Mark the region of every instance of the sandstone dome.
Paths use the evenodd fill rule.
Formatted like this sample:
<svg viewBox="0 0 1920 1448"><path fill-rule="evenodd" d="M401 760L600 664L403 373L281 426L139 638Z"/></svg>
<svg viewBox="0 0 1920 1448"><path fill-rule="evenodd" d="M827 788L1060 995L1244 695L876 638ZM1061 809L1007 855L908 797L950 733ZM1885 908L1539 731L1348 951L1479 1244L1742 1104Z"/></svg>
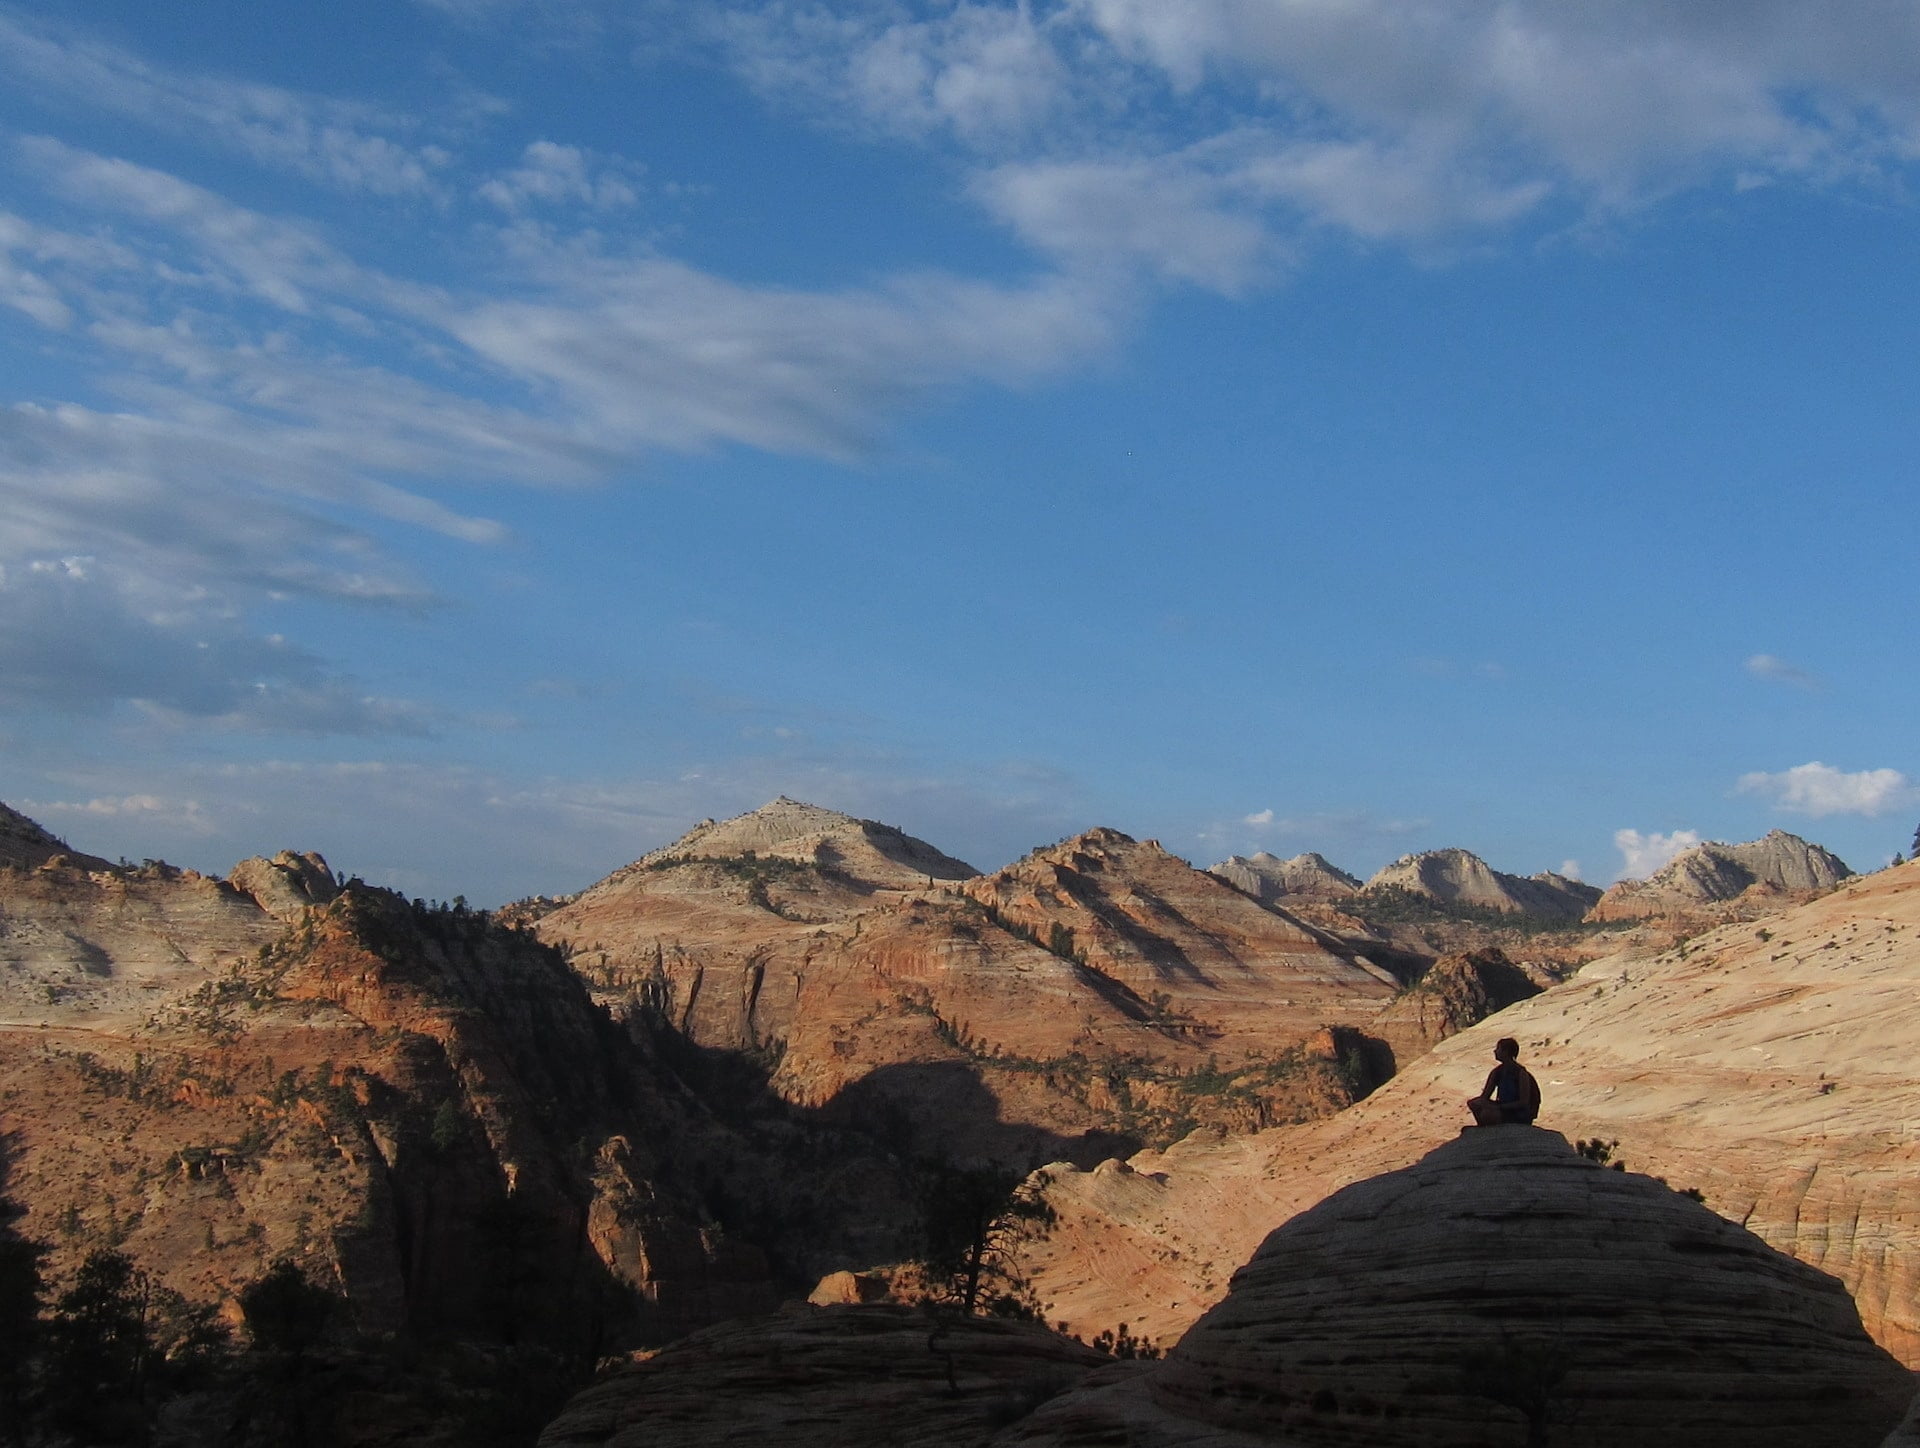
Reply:
<svg viewBox="0 0 1920 1448"><path fill-rule="evenodd" d="M977 875L973 867L894 827L781 796L760 808L724 821L703 821L677 840L643 857L639 865L658 865L681 860L759 855L840 868L860 879L886 886L910 886L933 880L958 881Z"/></svg>
<svg viewBox="0 0 1920 1448"><path fill-rule="evenodd" d="M1551 1441L1555 1448L1611 1448L1630 1443L1687 1443L1690 1448L1872 1448L1901 1418L1912 1391L1910 1374L1868 1338L1843 1287L1651 1178L1599 1167L1550 1130L1510 1127L1467 1131L1411 1166L1349 1186L1275 1230L1234 1280L1229 1296L1195 1324L1164 1362L1115 1382L1089 1385L1048 1405L996 1442L1016 1444L1255 1445L1463 1448Z"/></svg>

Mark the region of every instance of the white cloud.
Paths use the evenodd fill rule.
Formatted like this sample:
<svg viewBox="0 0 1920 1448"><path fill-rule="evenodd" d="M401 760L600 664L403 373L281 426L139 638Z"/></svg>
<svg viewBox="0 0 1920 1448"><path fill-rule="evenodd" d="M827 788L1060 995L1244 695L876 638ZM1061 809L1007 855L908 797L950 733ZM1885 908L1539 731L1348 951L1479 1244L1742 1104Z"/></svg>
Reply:
<svg viewBox="0 0 1920 1448"><path fill-rule="evenodd" d="M1731 8L1667 0L1522 0L1494 7L1467 0L1340 0L1336 3L1273 4L1244 0L1189 0L1176 8L1147 0L1080 0L1072 7L1118 51L1161 72L1172 86L1191 91L1209 79L1259 88L1329 129L1422 146L1447 170L1476 159L1549 173L1597 199L1619 201L1708 164L1803 173L1844 153L1870 160L1887 154L1887 131L1911 141L1920 86L1920 14L1869 0L1843 0L1811 10L1787 0L1766 0Z"/></svg>
<svg viewBox="0 0 1920 1448"><path fill-rule="evenodd" d="M1116 263L1144 266L1173 279L1231 293L1271 273L1289 254L1232 180L1184 157L1087 161L1047 161L1010 164L982 173L973 184L974 196L1029 243L1080 269Z"/></svg>
<svg viewBox="0 0 1920 1448"><path fill-rule="evenodd" d="M1784 684L1803 689L1817 688L1818 681L1814 675L1774 655L1759 653L1748 657L1744 666L1747 672L1754 677L1770 682Z"/></svg>
<svg viewBox="0 0 1920 1448"><path fill-rule="evenodd" d="M1816 817L1844 814L1876 816L1920 802L1920 790L1901 772L1887 767L1848 773L1816 761L1777 772L1752 772L1741 776L1736 786L1737 792L1766 796L1784 810Z"/></svg>
<svg viewBox="0 0 1920 1448"><path fill-rule="evenodd" d="M746 287L668 260L592 261L554 258L545 300L485 302L446 313L445 326L473 355L524 380L555 401L595 444L622 452L648 447L695 449L737 442L773 451L848 457L870 449L890 418L941 387L967 383L1015 384L1052 373L1103 348L1112 338L1114 303L1095 289L1052 278L1023 287L1004 287L937 274L903 277L877 287L828 292Z"/></svg>
<svg viewBox="0 0 1920 1448"><path fill-rule="evenodd" d="M238 151L263 164L287 169L347 190L393 196L429 194L438 188L434 173L449 157L432 144L398 141L383 132L414 130L412 122L368 106L300 93L269 85L170 70L56 24L0 9L0 70L11 75L15 84L105 110L204 143Z"/></svg>
<svg viewBox="0 0 1920 1448"><path fill-rule="evenodd" d="M1677 830L1667 834L1655 832L1644 834L1635 829L1623 828L1614 833L1614 842L1624 858L1621 879L1644 879L1655 873L1684 851L1702 843L1699 833L1689 830Z"/></svg>
<svg viewBox="0 0 1920 1448"><path fill-rule="evenodd" d="M1557 873L1569 879L1576 880L1582 879L1582 869L1580 861L1576 859L1567 859L1562 861L1558 868Z"/></svg>
<svg viewBox="0 0 1920 1448"><path fill-rule="evenodd" d="M640 168L616 159L596 157L579 148L542 140L526 146L519 166L492 177L477 188L477 196L504 211L515 215L535 205L582 205L603 211L635 205L640 196Z"/></svg>
<svg viewBox="0 0 1920 1448"><path fill-rule="evenodd" d="M1266 0L1022 0L1016 4L960 3L935 20L896 0L854 0L831 6L783 0L738 0L710 26L735 68L763 91L900 134L953 136L982 162L975 193L1027 240L1058 256L1092 257L1103 227L1114 234L1108 253L1147 263L1175 278L1232 292L1263 275L1263 263L1296 247L1301 229L1328 227L1370 240L1418 243L1496 232L1532 215L1612 214L1705 181L1746 189L1780 178L1857 178L1904 165L1920 154L1920 13L1874 0L1841 0L1819 8L1771 0L1731 8L1665 0L1326 0L1292 4ZM1153 186L1129 197L1129 181Z"/></svg>
<svg viewBox="0 0 1920 1448"><path fill-rule="evenodd" d="M654 450L736 445L846 458L874 447L900 412L955 384L1014 385L1070 366L1108 345L1120 306L1109 291L1058 276L1009 287L928 273L824 292L737 284L662 257L608 255L590 239L538 228L501 232L500 268L516 276L512 301L416 285L355 261L308 223L264 215L164 172L31 137L15 151L59 199L99 220L84 233L0 213L0 299L89 344L121 409L21 402L0 412L0 564L93 555L128 595L198 589L236 618L273 592L418 607L429 595L355 519L386 519L480 546L502 541L505 529L429 495L424 487L448 478L552 486L602 479ZM176 699L133 667L143 651L85 671L82 693L118 678L128 700L256 727L393 731L424 727L410 710L306 677L223 703L193 691ZM500 193L505 203L618 201L605 172L564 147L536 147ZM18 613L12 647L22 650L28 624L54 630L55 614ZM10 690L15 699L58 691L50 673ZM126 641L140 629L133 616L101 637ZM243 673L217 669L217 694Z"/></svg>
<svg viewBox="0 0 1920 1448"><path fill-rule="evenodd" d="M823 113L845 115L849 106L864 123L910 136L945 131L976 145L1002 145L1032 134L1051 119L1070 95L1068 66L1028 7L961 1L935 19L917 19L906 7L890 4L778 4L734 8L711 21L712 29L743 76L764 93L794 98Z"/></svg>
<svg viewBox="0 0 1920 1448"><path fill-rule="evenodd" d="M88 820L123 820L138 819L147 824L158 824L188 836L204 836L214 832L218 826L198 801L191 799L170 799L151 794L136 794L117 797L97 797L83 801L21 800L16 807L41 823L69 818Z"/></svg>
<svg viewBox="0 0 1920 1448"><path fill-rule="evenodd" d="M1249 814L1244 817L1243 823L1249 826L1258 827L1264 827L1270 825L1274 822L1274 812L1270 807L1257 812Z"/></svg>

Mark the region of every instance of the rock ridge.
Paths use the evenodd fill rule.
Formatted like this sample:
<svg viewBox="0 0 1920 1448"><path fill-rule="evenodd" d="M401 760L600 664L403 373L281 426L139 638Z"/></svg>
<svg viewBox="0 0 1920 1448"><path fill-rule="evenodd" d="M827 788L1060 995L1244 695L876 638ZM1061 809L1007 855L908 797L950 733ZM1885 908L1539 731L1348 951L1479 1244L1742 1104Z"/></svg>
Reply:
<svg viewBox="0 0 1920 1448"><path fill-rule="evenodd" d="M1823 847L1776 828L1760 839L1739 844L1707 842L1687 850L1644 881L1619 881L1594 904L1588 919L1598 922L1624 921L1699 910L1704 907L1748 905L1763 912L1833 889L1853 873L1843 860Z"/></svg>
<svg viewBox="0 0 1920 1448"><path fill-rule="evenodd" d="M1448 906L1463 906L1559 921L1577 921L1602 897L1599 889L1551 871L1523 877L1495 870L1475 854L1461 848L1447 848L1402 856L1366 881L1366 892L1400 891Z"/></svg>

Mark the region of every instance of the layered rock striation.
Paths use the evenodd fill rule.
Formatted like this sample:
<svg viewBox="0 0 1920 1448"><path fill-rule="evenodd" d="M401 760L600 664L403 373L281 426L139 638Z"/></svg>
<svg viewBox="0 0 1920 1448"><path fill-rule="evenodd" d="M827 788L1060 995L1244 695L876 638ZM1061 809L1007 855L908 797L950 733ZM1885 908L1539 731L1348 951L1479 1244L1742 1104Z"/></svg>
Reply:
<svg viewBox="0 0 1920 1448"><path fill-rule="evenodd" d="M1320 1114L1354 1097L1336 1049L1315 1048L1325 1026L1360 1029L1391 1000L1398 982L1334 937L1254 900L1157 847L1096 829L980 877L925 843L831 812L781 799L738 820L704 825L540 916L537 932L568 950L575 968L609 1007L651 1013L702 1047L777 1059L771 1085L790 1104L898 1124L904 1149L1023 1164L1063 1154L1091 1162L1112 1151L1115 1134L1161 1135L1213 1117L1241 1127ZM1238 1092L1211 1089L1215 1073L1259 1067Z"/></svg>
<svg viewBox="0 0 1920 1448"><path fill-rule="evenodd" d="M1300 1447L1443 1448L1552 1441L1559 1448L1612 1448L1620 1443L1681 1441L1710 1448L1871 1448L1902 1416L1912 1376L1868 1337L1843 1286L1648 1177L1602 1169L1553 1131L1508 1127L1468 1131L1407 1167L1349 1186L1271 1232L1220 1304L1199 1320L1161 1364L1060 1396L995 1441L1006 1448L1123 1443L1139 1448L1284 1442Z"/></svg>

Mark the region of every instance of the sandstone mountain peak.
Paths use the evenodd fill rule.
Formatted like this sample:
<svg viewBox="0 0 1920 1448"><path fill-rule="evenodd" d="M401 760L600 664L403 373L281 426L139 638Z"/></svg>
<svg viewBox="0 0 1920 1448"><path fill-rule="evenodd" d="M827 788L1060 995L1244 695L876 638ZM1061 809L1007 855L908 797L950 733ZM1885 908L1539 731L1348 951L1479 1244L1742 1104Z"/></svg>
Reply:
<svg viewBox="0 0 1920 1448"><path fill-rule="evenodd" d="M1262 850L1249 857L1235 855L1209 868L1209 872L1262 901L1279 901L1290 897L1325 900L1339 900L1360 890L1361 880L1333 865L1317 852L1305 852L1284 860Z"/></svg>
<svg viewBox="0 0 1920 1448"><path fill-rule="evenodd" d="M1764 910L1830 890L1852 875L1850 868L1829 850L1777 828L1758 840L1735 844L1709 841L1683 852L1645 881L1621 881L1596 902L1590 917L1597 921L1627 920L1719 906L1738 914L1741 901Z"/></svg>
<svg viewBox="0 0 1920 1448"><path fill-rule="evenodd" d="M979 873L973 868L893 826L795 800L783 795L753 811L722 821L705 820L672 843L650 853L637 862L643 868L692 859L739 859L750 855L832 867L877 884L902 885L939 880L961 880Z"/></svg>
<svg viewBox="0 0 1920 1448"><path fill-rule="evenodd" d="M1555 920L1578 921L1602 895L1599 889L1548 871L1526 878L1494 870L1474 853L1455 847L1405 855L1380 871L1366 884L1367 891L1400 891L1448 906L1463 906Z"/></svg>
<svg viewBox="0 0 1920 1448"><path fill-rule="evenodd" d="M1912 1387L1905 1369L1868 1337L1842 1284L1645 1175L1605 1170L1552 1131L1520 1126L1466 1131L1407 1167L1351 1185L1274 1230L1233 1280L1228 1297L1197 1322L1164 1361L1124 1378L1104 1375L1053 1401L995 1443L1058 1446L1078 1443L1370 1445L1385 1448L1532 1441L1590 1445L1662 1441L1677 1433L1701 1448L1797 1448L1813 1444L1870 1448L1899 1420Z"/></svg>

